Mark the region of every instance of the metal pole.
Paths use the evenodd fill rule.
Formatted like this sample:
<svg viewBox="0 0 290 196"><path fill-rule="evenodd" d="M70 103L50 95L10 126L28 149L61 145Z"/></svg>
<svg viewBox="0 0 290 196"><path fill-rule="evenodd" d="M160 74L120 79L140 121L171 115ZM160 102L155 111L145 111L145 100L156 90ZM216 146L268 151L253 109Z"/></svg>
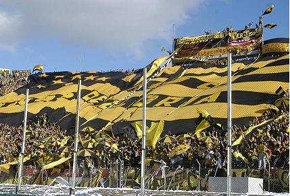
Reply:
<svg viewBox="0 0 290 196"><path fill-rule="evenodd" d="M145 196L145 167L146 149L146 103L147 79L147 68L144 68L143 71L143 121L142 138L142 147L141 164L141 196Z"/></svg>
<svg viewBox="0 0 290 196"><path fill-rule="evenodd" d="M175 24L173 24L173 29L172 44L172 53L174 53L175 49L175 45L176 31ZM169 68L171 66L172 68L173 64L173 60L169 61L172 63L167 65L169 65ZM173 59L175 55L176 54L172 54L172 57L171 58Z"/></svg>
<svg viewBox="0 0 290 196"><path fill-rule="evenodd" d="M119 186L117 187L122 188L123 188L124 176L124 162L121 158L119 164Z"/></svg>
<svg viewBox="0 0 290 196"><path fill-rule="evenodd" d="M76 176L77 158L78 147L79 133L79 116L80 110L81 92L81 80L79 80L78 83L78 94L77 99L76 114L75 131L74 152L73 150L73 162L72 179L72 183L70 191L70 195L75 193Z"/></svg>
<svg viewBox="0 0 290 196"><path fill-rule="evenodd" d="M109 186L111 189L112 185L112 176L113 172L111 160L110 159L109 170Z"/></svg>
<svg viewBox="0 0 290 196"><path fill-rule="evenodd" d="M267 157L268 165L269 165L268 170L268 192L270 192L270 184L271 172L271 168L270 161Z"/></svg>
<svg viewBox="0 0 290 196"><path fill-rule="evenodd" d="M167 167L165 162L162 160L161 159L161 164L162 176L164 185L163 183L163 189L166 190L167 183L166 174L166 167Z"/></svg>
<svg viewBox="0 0 290 196"><path fill-rule="evenodd" d="M201 189L201 176L200 178L201 174L201 165L199 161L198 160L197 158L196 160L198 164L198 169L199 167L198 172L198 191L202 190Z"/></svg>
<svg viewBox="0 0 290 196"><path fill-rule="evenodd" d="M26 135L27 123L28 104L29 98L29 89L26 89L25 106L24 113L24 117L23 134L23 138L21 152L19 156L19 160L18 175L18 183L16 189L16 195L19 190L20 190L22 182L23 163L25 148Z"/></svg>
<svg viewBox="0 0 290 196"><path fill-rule="evenodd" d="M164 180L164 188L162 189L166 190L167 183L166 174L166 168L164 166L164 175L165 173Z"/></svg>
<svg viewBox="0 0 290 196"><path fill-rule="evenodd" d="M259 26L262 30L262 46L263 44L263 37L264 39L263 34L263 27L264 29L263 24L263 16L262 14L259 18L259 24L261 21L261 25L260 23Z"/></svg>
<svg viewBox="0 0 290 196"><path fill-rule="evenodd" d="M264 32L263 26L263 24L261 28L262 28L262 36L261 40L262 38L262 42L261 45L263 51L264 41L264 37L263 32L264 34L263 30ZM261 52L262 52L262 51L261 50Z"/></svg>
<svg viewBox="0 0 290 196"><path fill-rule="evenodd" d="M231 196L231 177L232 173L231 168L232 161L231 154L232 136L232 80L231 75L232 75L231 71L232 61L232 56L230 52L229 52L227 57L228 57L227 61L228 67L227 87L227 100L228 104L227 109L227 127L228 137L227 156L227 196Z"/></svg>

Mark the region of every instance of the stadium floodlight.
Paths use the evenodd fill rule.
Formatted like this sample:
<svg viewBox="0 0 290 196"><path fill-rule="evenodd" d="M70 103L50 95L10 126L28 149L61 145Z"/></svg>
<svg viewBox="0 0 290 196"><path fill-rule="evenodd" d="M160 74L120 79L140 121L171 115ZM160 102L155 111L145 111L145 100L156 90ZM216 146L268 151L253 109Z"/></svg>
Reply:
<svg viewBox="0 0 290 196"><path fill-rule="evenodd" d="M147 68L144 68L143 71L143 119L142 136L142 147L141 164L141 196L145 196L145 167L146 149L146 101L147 93L146 95L147 87Z"/></svg>
<svg viewBox="0 0 290 196"><path fill-rule="evenodd" d="M26 133L27 125L27 117L28 109L29 93L29 89L26 89L25 106L24 113L24 117L23 134L23 138L21 152L19 155L19 159L18 176L18 183L16 187L16 194L17 194L21 187L22 182L23 164L24 155L25 149Z"/></svg>

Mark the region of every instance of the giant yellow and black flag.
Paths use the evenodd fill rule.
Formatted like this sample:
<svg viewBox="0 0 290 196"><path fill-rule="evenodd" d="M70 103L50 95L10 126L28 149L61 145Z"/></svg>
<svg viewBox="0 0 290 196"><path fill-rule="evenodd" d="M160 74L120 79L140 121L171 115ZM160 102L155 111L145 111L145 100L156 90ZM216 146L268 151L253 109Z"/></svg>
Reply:
<svg viewBox="0 0 290 196"><path fill-rule="evenodd" d="M71 129L74 125L76 108L77 80L82 79L81 113L81 129L89 128L94 131L109 131L114 134L126 134L137 138L136 130L132 124L142 121L142 69L131 72L84 72L80 73L60 72L30 75L30 84L0 98L0 123L5 123L13 125L21 125L23 118L24 100L26 87L30 89L29 111L29 120L38 115L47 114L50 121L58 123L64 129ZM152 137L160 138L167 134L178 134L200 130L196 122L199 115L198 109L206 111L216 123L226 124L227 112L227 65L194 64L190 66L177 66L169 67L165 65L169 57L160 57L148 65L148 85L147 112L148 128L151 132ZM241 62L232 64L233 76L233 99L233 123L240 125L247 124L252 118L261 116L265 110L273 108L276 100L280 98L275 92L280 88L288 90L289 60L288 54L277 57L261 57L253 63ZM151 138L149 142L153 147L158 140ZM211 126L204 121L202 128Z"/></svg>

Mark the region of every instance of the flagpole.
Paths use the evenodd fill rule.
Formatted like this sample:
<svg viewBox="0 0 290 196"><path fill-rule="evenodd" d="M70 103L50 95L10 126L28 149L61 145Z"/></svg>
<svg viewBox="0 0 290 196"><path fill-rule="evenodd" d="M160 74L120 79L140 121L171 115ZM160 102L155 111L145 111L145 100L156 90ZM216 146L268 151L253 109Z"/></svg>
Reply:
<svg viewBox="0 0 290 196"><path fill-rule="evenodd" d="M172 37L173 41L172 46L172 51L174 51L174 42L176 35L175 23L174 25L173 23L173 33Z"/></svg>
<svg viewBox="0 0 290 196"><path fill-rule="evenodd" d="M232 167L231 169L232 163L231 151L232 139L232 79L231 77L232 73L231 69L232 63L232 55L229 51L227 58L228 69L227 88L227 100L228 104L227 109L227 129L228 137L227 156L227 196L231 196L231 181Z"/></svg>
<svg viewBox="0 0 290 196"><path fill-rule="evenodd" d="M142 137L142 147L141 164L141 196L145 196L145 167L146 149L146 103L147 79L147 75L146 77L147 72L147 68L144 68L143 71L143 120Z"/></svg>
<svg viewBox="0 0 290 196"><path fill-rule="evenodd" d="M16 189L16 194L17 194L21 187L22 181L23 163L24 156L25 150L26 133L27 125L27 117L28 109L29 93L29 89L26 89L25 106L24 113L24 117L23 134L23 138L21 152L19 156L19 160L18 175L18 183Z"/></svg>
<svg viewBox="0 0 290 196"><path fill-rule="evenodd" d="M262 20L261 21L262 37L262 44L261 45L263 51L264 41L264 37L263 32L264 34L263 20L263 14L261 17Z"/></svg>
<svg viewBox="0 0 290 196"><path fill-rule="evenodd" d="M78 146L79 134L79 119L81 95L81 80L79 80L78 83L78 94L77 99L76 114L75 131L74 152L73 150L73 162L72 179L72 184L70 190L70 195L73 194L75 194L76 175L77 159Z"/></svg>

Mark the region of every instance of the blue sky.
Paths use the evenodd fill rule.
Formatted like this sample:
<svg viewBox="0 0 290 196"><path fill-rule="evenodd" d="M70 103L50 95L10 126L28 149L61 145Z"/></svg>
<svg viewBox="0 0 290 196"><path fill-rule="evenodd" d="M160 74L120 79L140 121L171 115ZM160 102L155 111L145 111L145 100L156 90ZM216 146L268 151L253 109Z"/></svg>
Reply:
<svg viewBox="0 0 290 196"><path fill-rule="evenodd" d="M45 64L45 71L60 71L64 70L71 71L133 69L144 67L156 58L163 55L161 51L162 45L171 50L172 44L172 24L176 25L176 37L198 35L210 30L214 32L224 29L227 25L237 29L243 29L248 22L258 23L258 17L266 7L273 3L275 7L272 13L264 17L264 23L277 23L277 27L271 30L265 30L264 39L289 36L289 0L283 0L174 0L141 0L137 1L121 0L97 0L73 1L65 0L60 1L52 0L30 0L13 2L5 0L0 0L0 67L15 69L32 69L35 64Z"/></svg>

